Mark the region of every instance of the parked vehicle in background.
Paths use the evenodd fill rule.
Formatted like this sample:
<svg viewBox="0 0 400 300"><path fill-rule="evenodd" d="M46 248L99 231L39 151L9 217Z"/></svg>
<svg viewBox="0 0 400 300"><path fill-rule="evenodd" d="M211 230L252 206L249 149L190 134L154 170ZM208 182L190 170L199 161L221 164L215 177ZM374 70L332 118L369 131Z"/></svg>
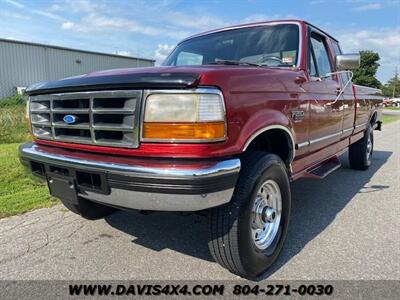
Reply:
<svg viewBox="0 0 400 300"><path fill-rule="evenodd" d="M393 99L386 98L388 99L383 99L383 107L389 107L393 105Z"/></svg>
<svg viewBox="0 0 400 300"><path fill-rule="evenodd" d="M400 98L395 98L391 99L393 101L391 101L393 106L398 107L400 107Z"/></svg>
<svg viewBox="0 0 400 300"><path fill-rule="evenodd" d="M343 54L336 39L306 21L286 20L233 26L196 35L179 43L161 67L96 72L77 77L38 84L28 88L29 100L28 109L34 141L20 146L21 161L37 175L47 180L51 194L61 199L66 207L88 219L101 218L119 208L150 211L204 211L210 218L210 251L217 262L235 274L253 279L264 272L277 258L282 248L288 228L291 205L290 182L305 177L320 179L340 167L339 155L348 150L351 168L364 171L370 167L373 150L373 130L381 128L382 97L379 90L351 84L351 70L359 66L359 54Z"/></svg>
<svg viewBox="0 0 400 300"><path fill-rule="evenodd" d="M383 99L383 107L400 107L400 98L389 98L387 99Z"/></svg>

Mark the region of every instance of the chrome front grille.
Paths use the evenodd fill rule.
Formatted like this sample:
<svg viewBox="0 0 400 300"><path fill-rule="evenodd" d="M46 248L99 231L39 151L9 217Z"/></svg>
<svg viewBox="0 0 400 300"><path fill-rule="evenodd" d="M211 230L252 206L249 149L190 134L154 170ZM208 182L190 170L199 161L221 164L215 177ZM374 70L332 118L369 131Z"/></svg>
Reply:
<svg viewBox="0 0 400 300"><path fill-rule="evenodd" d="M30 96L30 117L32 125L32 131L35 137L43 139L67 142L130 148L137 148L139 143L139 130L140 106L142 95L142 91L137 90L133 91L105 91L51 94L34 96ZM74 120L68 123L63 118L68 116Z"/></svg>

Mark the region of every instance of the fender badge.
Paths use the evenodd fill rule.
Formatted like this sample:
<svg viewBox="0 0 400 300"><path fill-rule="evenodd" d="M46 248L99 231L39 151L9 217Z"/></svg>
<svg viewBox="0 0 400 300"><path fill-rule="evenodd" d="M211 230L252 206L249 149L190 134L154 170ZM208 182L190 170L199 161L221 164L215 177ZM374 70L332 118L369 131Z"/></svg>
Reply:
<svg viewBox="0 0 400 300"><path fill-rule="evenodd" d="M292 119L296 122L299 122L303 120L304 118L304 111L292 111L291 114Z"/></svg>

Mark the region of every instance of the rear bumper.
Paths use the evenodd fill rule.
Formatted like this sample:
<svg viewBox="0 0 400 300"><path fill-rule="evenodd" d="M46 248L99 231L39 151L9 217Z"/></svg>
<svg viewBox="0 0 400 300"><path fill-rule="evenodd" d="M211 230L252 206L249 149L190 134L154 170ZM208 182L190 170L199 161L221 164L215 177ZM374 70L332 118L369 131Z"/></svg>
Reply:
<svg viewBox="0 0 400 300"><path fill-rule="evenodd" d="M149 159L120 157L69 150L40 145L33 143L27 143L20 146L19 153L21 162L32 170L33 174L43 178L61 177L72 183L71 188L75 189L78 196L107 205L130 209L168 211L197 211L221 205L230 201L240 170L240 159L215 160Z"/></svg>

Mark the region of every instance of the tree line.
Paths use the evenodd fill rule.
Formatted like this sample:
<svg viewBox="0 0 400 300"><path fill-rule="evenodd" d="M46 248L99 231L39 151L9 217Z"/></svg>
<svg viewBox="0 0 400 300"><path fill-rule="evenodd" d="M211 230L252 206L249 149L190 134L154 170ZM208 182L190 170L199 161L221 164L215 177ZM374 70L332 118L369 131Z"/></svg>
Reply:
<svg viewBox="0 0 400 300"><path fill-rule="evenodd" d="M375 76L379 66L380 66L379 62L380 58L379 54L375 52L371 51L360 51L361 59L360 66L361 67L354 71L353 83L365 86L381 89L384 96L389 98L396 97L394 98L400 97L400 81L399 76L396 69L394 76L383 85Z"/></svg>

